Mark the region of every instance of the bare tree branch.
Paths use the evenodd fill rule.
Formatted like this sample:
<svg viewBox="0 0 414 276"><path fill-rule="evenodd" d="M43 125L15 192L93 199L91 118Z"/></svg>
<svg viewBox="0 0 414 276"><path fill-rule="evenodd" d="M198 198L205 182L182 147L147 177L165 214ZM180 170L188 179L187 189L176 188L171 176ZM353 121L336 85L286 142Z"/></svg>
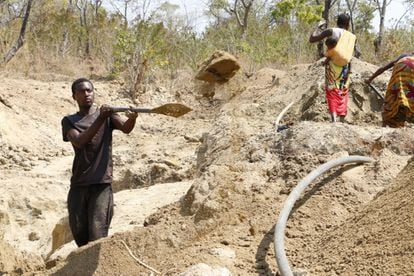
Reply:
<svg viewBox="0 0 414 276"><path fill-rule="evenodd" d="M235 14L237 22L238 22L239 26L243 27L243 23L242 23L238 12L237 9L238 0L235 0L234 4L234 8L232 10L233 13Z"/></svg>
<svg viewBox="0 0 414 276"><path fill-rule="evenodd" d="M413 8L411 7L410 7L407 9L406 10L397 21L394 26L394 29L397 29L402 20L402 19L406 17L407 13L412 12Z"/></svg>
<svg viewBox="0 0 414 276"><path fill-rule="evenodd" d="M378 35L374 42L375 52L377 55L381 50L382 46L382 42L385 30L385 22L386 8L392 1L393 0L389 0L387 3L387 0L382 0L382 5L380 4L380 0L375 0L376 5L377 3L377 8L380 16L379 29Z"/></svg>
<svg viewBox="0 0 414 276"><path fill-rule="evenodd" d="M329 13L331 8L333 4L331 0L325 0L324 3L324 9L322 13L322 17L328 25L329 19ZM324 55L323 41L319 41L317 45L317 51L319 58L323 57Z"/></svg>
<svg viewBox="0 0 414 276"><path fill-rule="evenodd" d="M241 12L238 6L239 6L239 1L235 0L233 9L229 8L230 13L235 15L237 22L241 29L242 33L242 38L243 36L244 38L248 23L248 19L252 5L253 5L254 0L250 0L249 2L244 1L246 0L241 0L242 9ZM243 19L241 19L240 13L243 13Z"/></svg>
<svg viewBox="0 0 414 276"><path fill-rule="evenodd" d="M24 39L27 25L31 9L32 3L33 0L28 0L25 14L23 20L18 39L17 39L15 43L12 47L6 54L3 59L3 63L6 64L15 56L18 50L22 47L24 43Z"/></svg>

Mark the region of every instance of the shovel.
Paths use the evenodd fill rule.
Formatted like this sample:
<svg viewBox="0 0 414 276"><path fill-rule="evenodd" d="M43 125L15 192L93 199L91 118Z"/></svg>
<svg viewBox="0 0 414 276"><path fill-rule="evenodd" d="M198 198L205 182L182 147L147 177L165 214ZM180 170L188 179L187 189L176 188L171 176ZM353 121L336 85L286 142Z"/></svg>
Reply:
<svg viewBox="0 0 414 276"><path fill-rule="evenodd" d="M122 112L129 111L141 113L152 113L161 114L174 117L179 117L187 113L192 110L192 109L182 104L176 103L170 103L154 108L146 108L124 107L110 107L113 113L114 112Z"/></svg>
<svg viewBox="0 0 414 276"><path fill-rule="evenodd" d="M384 100L384 97L379 91L373 84L370 83L368 84L373 91L383 100Z"/></svg>

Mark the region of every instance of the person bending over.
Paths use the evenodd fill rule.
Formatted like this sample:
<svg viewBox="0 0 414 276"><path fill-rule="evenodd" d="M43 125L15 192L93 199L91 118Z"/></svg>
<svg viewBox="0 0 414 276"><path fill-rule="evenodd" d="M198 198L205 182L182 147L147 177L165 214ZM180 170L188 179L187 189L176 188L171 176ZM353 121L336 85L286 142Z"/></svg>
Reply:
<svg viewBox="0 0 414 276"><path fill-rule="evenodd" d="M383 127L387 126L395 128L405 127L405 121L413 121L414 115L414 52L403 54L381 67L376 71L367 79L366 78L365 83L369 84L378 76L387 70L393 68L392 74L388 84L384 99L382 113Z"/></svg>

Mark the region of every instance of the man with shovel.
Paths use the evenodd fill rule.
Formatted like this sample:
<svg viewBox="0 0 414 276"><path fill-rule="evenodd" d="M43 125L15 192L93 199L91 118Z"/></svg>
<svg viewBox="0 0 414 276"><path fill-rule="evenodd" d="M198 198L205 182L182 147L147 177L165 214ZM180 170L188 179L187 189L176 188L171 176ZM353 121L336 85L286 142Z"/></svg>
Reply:
<svg viewBox="0 0 414 276"><path fill-rule="evenodd" d="M91 81L82 77L74 81L71 88L73 99L77 102L79 109L78 113L63 117L62 122L63 141L70 141L74 149L75 155L72 168L71 183L67 202L70 228L76 243L79 247L85 245L89 242L107 236L113 213L112 173L113 169L112 156L112 132L115 128L129 134L134 128L138 112L126 112L127 120L117 114L108 106L103 105L99 109L94 103L94 87Z"/></svg>

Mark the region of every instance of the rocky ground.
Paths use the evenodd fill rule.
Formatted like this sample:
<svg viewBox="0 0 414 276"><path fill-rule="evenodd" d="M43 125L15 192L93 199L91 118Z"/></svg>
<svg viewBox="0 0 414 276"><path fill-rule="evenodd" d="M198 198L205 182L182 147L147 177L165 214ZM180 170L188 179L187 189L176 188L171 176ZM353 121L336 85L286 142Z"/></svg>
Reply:
<svg viewBox="0 0 414 276"><path fill-rule="evenodd" d="M128 135L116 133L114 137L115 189L116 210L110 236L77 249L67 236L65 203L73 154L70 145L62 141L60 122L62 116L77 111L71 96L69 80L45 82L22 78L4 78L0 85L0 186L2 190L0 197L0 273L15 275L146 275L159 273L167 275L276 275L278 270L273 247L274 224L289 193L303 177L327 161L350 155L371 156L375 161L363 165L353 164L335 168L315 180L296 204L287 224L285 243L287 257L293 270L316 275L409 275L414 273L413 251L412 178L414 129L411 124L402 129L382 128L380 118L381 100L363 84L363 79L377 68L372 64L354 60L349 111L346 123L329 124L323 85L323 68L320 63L296 65L284 71L272 68L264 68L252 74L239 73L223 84L210 84L194 79L193 75L183 72L174 80L156 80L145 94L130 98L119 83L95 80L97 104L132 105L155 107L168 102L181 102L194 110L179 118L157 115L141 114L133 132ZM276 131L275 121L279 113L292 101L292 106L280 122L290 127L280 132ZM384 91L389 76L388 72L377 78L374 84Z"/></svg>

